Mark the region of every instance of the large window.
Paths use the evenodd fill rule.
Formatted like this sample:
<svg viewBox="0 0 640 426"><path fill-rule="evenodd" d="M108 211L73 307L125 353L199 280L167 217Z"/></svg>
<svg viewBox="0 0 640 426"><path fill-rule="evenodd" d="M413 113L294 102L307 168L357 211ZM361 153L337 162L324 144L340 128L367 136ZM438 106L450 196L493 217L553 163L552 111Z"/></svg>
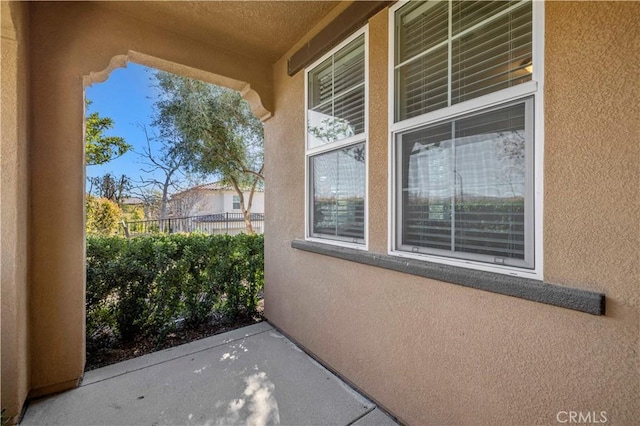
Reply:
<svg viewBox="0 0 640 426"><path fill-rule="evenodd" d="M422 258L463 266L473 266L505 273L536 273L536 203L539 181L535 171L537 153L540 149L536 132L541 91L536 79L542 77L540 72L533 73L534 64L542 63L534 48L534 3L526 1L439 1L413 2L392 7L392 54L391 83L393 88L392 125L393 204L392 252L399 255Z"/></svg>
<svg viewBox="0 0 640 426"><path fill-rule="evenodd" d="M366 166L367 162L366 135L366 34L364 29L348 39L306 71L307 98L306 103L306 152L307 182L307 238L363 247L366 240Z"/></svg>

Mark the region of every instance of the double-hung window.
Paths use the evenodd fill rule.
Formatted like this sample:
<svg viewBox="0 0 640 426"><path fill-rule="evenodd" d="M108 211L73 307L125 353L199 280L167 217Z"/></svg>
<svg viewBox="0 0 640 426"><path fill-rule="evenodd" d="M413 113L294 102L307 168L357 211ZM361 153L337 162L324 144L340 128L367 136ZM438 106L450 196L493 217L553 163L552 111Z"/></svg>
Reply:
<svg viewBox="0 0 640 426"><path fill-rule="evenodd" d="M541 220L536 215L536 208L540 209L541 173L536 168L541 157L542 51L536 30L542 15L540 6L531 1L428 1L401 3L391 8L390 25L391 142L392 198L391 253L398 255L517 275L540 275L539 242Z"/></svg>
<svg viewBox="0 0 640 426"><path fill-rule="evenodd" d="M354 34L306 70L306 127L307 215L306 235L307 239L360 247L364 247L366 242L367 120L366 65L366 28Z"/></svg>

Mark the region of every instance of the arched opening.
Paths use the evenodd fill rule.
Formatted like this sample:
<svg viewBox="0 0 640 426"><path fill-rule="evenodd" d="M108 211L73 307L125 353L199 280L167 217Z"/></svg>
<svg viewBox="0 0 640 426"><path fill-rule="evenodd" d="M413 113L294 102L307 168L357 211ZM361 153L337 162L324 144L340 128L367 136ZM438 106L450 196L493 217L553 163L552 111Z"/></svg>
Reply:
<svg viewBox="0 0 640 426"><path fill-rule="evenodd" d="M141 69L149 72L143 77L153 81L151 121L137 123L138 135L145 147L128 131L126 139L139 163L139 180L122 173L122 162L112 170L107 159L96 175L87 150L86 227L86 325L87 369L92 369L261 320L263 273L263 237L242 236L223 240L203 236L262 232L264 224L263 159L263 140L260 120L271 115L261 104L258 94L242 82L179 66L144 55L131 54L114 56L105 70L91 73L85 78L85 106L89 98L94 102L91 86L96 83L107 83L115 70L133 61L138 77ZM215 124L199 137L190 132L189 116L180 115L181 123L159 119L163 113L174 110L170 106L179 106L181 110L191 111L185 100L201 99L204 95L208 101L193 106L198 112L214 101L227 108L239 108L230 118L246 117L252 119L231 130L220 146L228 146L225 141L242 137L243 148L223 155L210 146L219 139L205 137L218 128ZM199 155L217 155L216 161L239 158L248 149L260 150L242 166L240 172L214 166L211 176L205 174L194 156L184 153L185 149L196 149L209 144ZM177 86L194 91L171 105L164 104L157 99L179 95L167 88ZM106 217L107 227L94 226L95 222L108 216L102 206L117 209L117 217ZM93 134L94 122L88 119L85 123L85 135ZM115 104L137 105L130 95ZM212 109L208 114L213 120L215 112L224 117L224 109ZM189 171L198 174L198 181L184 179ZM104 96L117 98L118 94L110 88ZM249 262L237 258L238 251L251 258ZM128 60L131 56L142 58L145 68L137 61ZM144 213L139 217L138 205L130 200L138 200ZM149 63L164 65L164 69L150 68ZM247 107L238 97L251 100ZM159 176L142 176L159 171ZM185 73L179 76L166 69ZM207 77L206 83L196 77ZM259 133L254 132L259 123Z"/></svg>
<svg viewBox="0 0 640 426"><path fill-rule="evenodd" d="M126 67L129 62L164 71L181 76L190 78L237 91L245 98L250 105L252 111L256 117L263 121L269 119L272 114L263 104L262 98L258 92L251 87L250 83L210 72L198 69L134 51L130 51L126 54L113 56L110 61L107 67L100 71L91 72L87 75L83 76L83 82L84 88L95 83L101 83L107 80L112 71L121 67Z"/></svg>
<svg viewBox="0 0 640 426"><path fill-rule="evenodd" d="M173 33L167 33L152 25L142 25L122 14L83 3L63 8L37 5L31 22L42 30L33 34L30 68L46 70L33 79L30 89L31 126L29 130L30 208L29 244L30 250L30 278L29 359L30 397L37 397L77 386L82 376L85 363L85 218L83 118L85 114L84 88L93 82L103 81L114 68L125 66L128 61L200 79L239 91L250 101L252 111L264 121L270 116L273 100L270 66L264 63L256 63L244 56ZM61 28L68 28L64 39L46 36ZM82 20L66 12L84 12ZM154 53L145 56L141 51Z"/></svg>

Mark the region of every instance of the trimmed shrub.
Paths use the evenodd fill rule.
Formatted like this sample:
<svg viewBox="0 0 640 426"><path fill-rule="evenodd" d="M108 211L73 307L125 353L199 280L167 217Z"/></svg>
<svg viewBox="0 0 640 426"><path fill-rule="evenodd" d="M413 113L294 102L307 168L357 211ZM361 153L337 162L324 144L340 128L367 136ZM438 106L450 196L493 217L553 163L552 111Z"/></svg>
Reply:
<svg viewBox="0 0 640 426"><path fill-rule="evenodd" d="M230 317L251 316L256 313L258 296L264 285L264 240L262 235L224 235L177 234L144 236L127 239L121 237L87 236L87 338L91 339L104 330L111 330L122 340L132 340L137 334L156 335L161 339L174 328L177 321L181 320L193 326L210 320L215 312L222 313Z"/></svg>

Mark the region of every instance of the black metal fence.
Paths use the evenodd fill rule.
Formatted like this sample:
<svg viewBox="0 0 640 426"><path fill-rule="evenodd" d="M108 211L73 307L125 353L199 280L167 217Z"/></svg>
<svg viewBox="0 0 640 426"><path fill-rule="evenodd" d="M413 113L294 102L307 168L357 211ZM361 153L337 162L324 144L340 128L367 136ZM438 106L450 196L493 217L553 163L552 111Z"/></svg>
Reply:
<svg viewBox="0 0 640 426"><path fill-rule="evenodd" d="M247 233L246 223L242 213L221 213L208 215L185 217L174 217L161 220L151 220L123 222L121 228L121 234L128 237L132 236L162 233L188 233L197 232L207 234L227 234L234 235L242 233ZM264 232L264 214L260 213L251 213L251 225L255 233L260 234Z"/></svg>

